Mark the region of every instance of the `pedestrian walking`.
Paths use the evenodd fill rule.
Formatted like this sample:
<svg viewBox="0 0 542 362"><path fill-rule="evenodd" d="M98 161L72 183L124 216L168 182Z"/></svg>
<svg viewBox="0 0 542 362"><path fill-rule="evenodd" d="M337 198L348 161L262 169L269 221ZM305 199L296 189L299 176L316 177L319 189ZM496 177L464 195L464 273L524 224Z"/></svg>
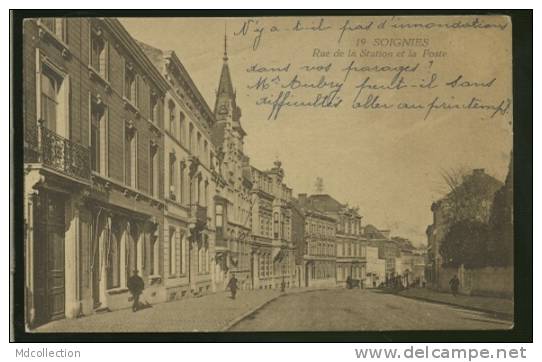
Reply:
<svg viewBox="0 0 542 362"><path fill-rule="evenodd" d="M346 279L346 287L347 289L351 289L352 287L352 279L350 275L348 275Z"/></svg>
<svg viewBox="0 0 542 362"><path fill-rule="evenodd" d="M132 276L128 279L127 286L133 298L133 304L132 308L133 312L135 312L140 309L141 306L139 300L140 296L144 289L144 282L142 278L138 274L138 270L134 270Z"/></svg>
<svg viewBox="0 0 542 362"><path fill-rule="evenodd" d="M236 293L238 288L237 281L237 280L234 274L232 274L232 276L229 281L227 286L226 289L230 289L231 293L231 298L234 299L236 298Z"/></svg>
<svg viewBox="0 0 542 362"><path fill-rule="evenodd" d="M458 292L460 282L456 274L454 276L449 282L449 283L453 296L456 296Z"/></svg>
<svg viewBox="0 0 542 362"><path fill-rule="evenodd" d="M282 278L281 287L281 292L285 292L286 283L284 277Z"/></svg>

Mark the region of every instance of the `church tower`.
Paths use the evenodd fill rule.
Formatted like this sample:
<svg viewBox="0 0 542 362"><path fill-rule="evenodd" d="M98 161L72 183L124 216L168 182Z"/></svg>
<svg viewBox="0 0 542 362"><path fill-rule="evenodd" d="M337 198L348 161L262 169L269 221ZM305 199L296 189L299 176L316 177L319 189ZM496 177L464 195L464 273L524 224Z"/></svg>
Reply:
<svg viewBox="0 0 542 362"><path fill-rule="evenodd" d="M227 133L230 129L241 142L246 134L240 123L241 113L241 109L237 106L236 99L236 93L233 87L228 63L227 46L227 37L225 34L224 39L224 51L223 62L218 89L216 93L216 98L214 112L217 122L216 128L218 132L217 136L219 143L219 147L224 142L224 133Z"/></svg>

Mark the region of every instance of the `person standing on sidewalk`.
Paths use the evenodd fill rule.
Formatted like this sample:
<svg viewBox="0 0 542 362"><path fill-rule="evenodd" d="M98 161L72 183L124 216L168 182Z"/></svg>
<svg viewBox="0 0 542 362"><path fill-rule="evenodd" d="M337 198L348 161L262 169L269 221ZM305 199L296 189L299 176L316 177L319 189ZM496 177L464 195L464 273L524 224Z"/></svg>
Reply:
<svg viewBox="0 0 542 362"><path fill-rule="evenodd" d="M456 274L450 281L449 284L453 295L454 297L457 295L459 287L460 282Z"/></svg>
<svg viewBox="0 0 542 362"><path fill-rule="evenodd" d="M140 304L139 299L141 294L144 289L144 282L142 278L138 274L138 270L134 270L133 275L128 279L127 286L133 298L133 304L132 308L133 312L135 312L140 309Z"/></svg>
<svg viewBox="0 0 542 362"><path fill-rule="evenodd" d="M281 286L281 292L283 292L284 294L285 290L286 284L284 276L282 279Z"/></svg>
<svg viewBox="0 0 542 362"><path fill-rule="evenodd" d="M232 274L232 276L230 279L226 288L227 289L229 288L231 292L231 298L234 299L236 298L236 293L238 288L237 281L237 280L234 274Z"/></svg>

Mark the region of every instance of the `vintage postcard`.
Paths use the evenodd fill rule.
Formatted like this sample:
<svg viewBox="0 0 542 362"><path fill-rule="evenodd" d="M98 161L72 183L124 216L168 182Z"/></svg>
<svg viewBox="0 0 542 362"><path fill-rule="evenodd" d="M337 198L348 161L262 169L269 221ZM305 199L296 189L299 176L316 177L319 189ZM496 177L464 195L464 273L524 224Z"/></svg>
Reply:
<svg viewBox="0 0 542 362"><path fill-rule="evenodd" d="M24 162L24 326L31 333L68 332L403 331L420 330L506 330L514 327L513 202L512 22L508 16L385 16L325 16L117 18L105 17L47 17L24 19L22 39Z"/></svg>

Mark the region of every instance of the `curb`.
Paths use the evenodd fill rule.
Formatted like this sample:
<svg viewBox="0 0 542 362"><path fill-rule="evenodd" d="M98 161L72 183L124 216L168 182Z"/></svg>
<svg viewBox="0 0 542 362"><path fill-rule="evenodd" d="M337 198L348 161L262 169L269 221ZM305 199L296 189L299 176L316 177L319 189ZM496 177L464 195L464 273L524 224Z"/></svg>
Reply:
<svg viewBox="0 0 542 362"><path fill-rule="evenodd" d="M284 296L299 294L310 292L326 290L332 289L334 288L320 288L318 289L306 289L294 292L286 293L282 293L271 298L250 310L246 312L240 316L234 319L230 322L224 327L219 331L226 332L235 326L248 317L259 311L272 302Z"/></svg>
<svg viewBox="0 0 542 362"><path fill-rule="evenodd" d="M499 312L492 310L485 309L476 307L468 306L456 303L447 302L435 300L429 298L421 297L408 296L397 293L392 294L405 298L409 299L420 300L437 304L440 304L452 306L474 311L485 313L495 317L501 319L512 321L514 320L514 313Z"/></svg>

